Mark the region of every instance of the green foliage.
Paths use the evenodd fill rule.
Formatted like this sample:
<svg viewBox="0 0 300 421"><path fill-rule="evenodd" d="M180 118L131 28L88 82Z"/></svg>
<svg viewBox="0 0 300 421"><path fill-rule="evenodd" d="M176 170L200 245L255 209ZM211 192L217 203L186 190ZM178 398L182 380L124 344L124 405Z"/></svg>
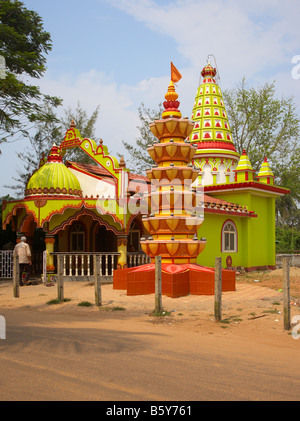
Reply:
<svg viewBox="0 0 300 421"><path fill-rule="evenodd" d="M243 79L238 87L229 91L224 91L223 96L236 150L241 154L244 148L250 159L254 170L258 171L266 155L276 176L281 182L282 172L288 165L288 169L295 164L295 151L298 155L297 160L298 163L300 150L299 143L299 132L300 122L299 117L296 113L296 107L292 97L276 99L275 81L271 84L266 83L265 85L259 88L251 88L247 89L245 79Z"/></svg>
<svg viewBox="0 0 300 421"><path fill-rule="evenodd" d="M52 47L50 34L44 30L42 20L36 12L27 10L22 2L15 0L0 0L0 55L4 57L6 66L5 77L0 79L0 143L6 142L10 138L29 136L29 131L34 122L47 120L48 116L44 109L45 102L54 107L61 105L61 99L40 93L39 87L32 85L26 81L26 78L41 78L46 70L46 55Z"/></svg>
<svg viewBox="0 0 300 421"><path fill-rule="evenodd" d="M45 304L51 305L60 304L64 302L68 302L72 300L69 298L65 298L61 300L59 299L54 299L50 300Z"/></svg>
<svg viewBox="0 0 300 421"><path fill-rule="evenodd" d="M276 226L276 253L288 253L299 252L300 248L300 228L299 223L300 219L298 219L298 228L292 228L285 226L284 227L280 226Z"/></svg>
<svg viewBox="0 0 300 421"><path fill-rule="evenodd" d="M254 170L258 172L266 155L275 176L275 184L290 189L290 194L284 196L276 201L276 219L278 225L290 225L295 223L295 217L299 218L297 205L300 201L300 148L299 139L300 119L296 112L296 108L293 97L277 99L274 81L272 84L267 83L263 86L258 88L247 88L244 78L237 88L223 92L223 96L235 146L240 155L245 148Z"/></svg>
<svg viewBox="0 0 300 421"><path fill-rule="evenodd" d="M0 233L0 250L5 248L6 249L12 249L16 242L16 234L17 233L13 232L11 224L9 224L6 229L7 230L2 230L1 226ZM9 196L10 195L7 195L0 198L0 221L2 221L2 207L3 201L9 201L14 200L14 198Z"/></svg>
<svg viewBox="0 0 300 421"><path fill-rule="evenodd" d="M150 122L156 119L160 119L163 109L161 104L158 105L159 109L155 110L148 108L142 103L138 109L138 113L141 124L137 127L141 135L136 139L136 143L134 146L124 141L123 140L123 144L126 150L129 154L129 165L127 162L127 167L131 169L132 172L140 174L153 165L154 161L150 157L146 149L151 146L157 139L152 133L148 126Z"/></svg>
<svg viewBox="0 0 300 421"><path fill-rule="evenodd" d="M61 139L63 138L65 133L69 128L72 120L76 123L76 127L80 132L82 138L87 138L95 140L96 135L95 130L95 125L98 118L100 106L98 105L89 118L86 111L81 106L78 101L77 106L74 110L70 107L66 109L63 117L61 120L62 125L61 129L63 133ZM86 154L79 148L69 150L66 154L65 159L72 161L95 165L95 161Z"/></svg>
<svg viewBox="0 0 300 421"><path fill-rule="evenodd" d="M87 301L82 301L78 303L78 306L85 307L90 307L94 305L90 302L88 301Z"/></svg>
<svg viewBox="0 0 300 421"><path fill-rule="evenodd" d="M89 117L78 101L76 109L72 110L70 107L64 110L64 114L61 118L57 116L55 109L47 104L44 105L45 113L49 118L44 121L40 121L35 124L35 134L29 134L30 147L25 149L17 155L22 165L22 169L18 171L18 177L14 177L15 184L10 186L4 186L15 190L18 197L24 196L24 190L33 172L38 169L42 159L47 156L54 143L59 145L63 139L67 130L70 128L70 124L73 119L83 138L94 138L95 134L95 124L97 120L99 109L99 105ZM82 151L78 147L66 153L64 160L72 160L78 162L94 164L96 163Z"/></svg>

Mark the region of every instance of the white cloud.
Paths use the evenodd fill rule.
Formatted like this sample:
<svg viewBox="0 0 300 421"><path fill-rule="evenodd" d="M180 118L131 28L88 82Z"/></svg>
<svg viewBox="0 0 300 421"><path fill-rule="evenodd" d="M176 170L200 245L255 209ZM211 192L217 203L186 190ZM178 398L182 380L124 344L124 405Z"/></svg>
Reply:
<svg viewBox="0 0 300 421"><path fill-rule="evenodd" d="M216 58L221 78L221 88L226 89L235 86L243 76L254 83L263 84L267 81L277 80L276 87L286 96L294 94L297 102L300 106L300 80L293 80L291 76L292 65L291 60L294 55L300 54L299 35L300 30L298 21L300 6L299 0L291 0L284 2L277 0L254 0L248 2L237 0L175 0L170 2L149 0L99 0L106 1L115 8L124 12L153 31L162 35L162 42L154 47L161 51L164 47L164 37L174 40L178 51L174 64L180 59L186 64L182 67L178 67L183 77L179 82L176 90L179 95L180 109L184 116L190 117L201 70L206 63L207 54L213 54ZM133 143L138 135L136 127L139 123L137 108L142 102L148 107L155 109L164 99L170 76L169 69L162 68L160 77L137 81L132 84L117 85L113 70L108 74L86 67L87 71L75 77L73 73L61 74L59 78L54 80L47 75L39 81L42 92L63 97L65 106L76 106L78 101L89 114L100 104L100 110L96 132L103 140L112 154L125 153L121 140ZM137 60L142 60L147 52L141 50L136 53ZM13 156L8 171L14 172L15 159ZM1 171L3 175L8 176L8 172ZM169 53L167 49L164 56L168 57ZM4 155L0 159L4 163ZM154 62L156 58L152 51Z"/></svg>
<svg viewBox="0 0 300 421"><path fill-rule="evenodd" d="M63 108L71 107L75 108L79 100L82 107L90 115L99 104L100 110L98 120L96 126L96 132L99 138L102 138L104 143L108 146L110 153L115 154L121 151L122 139L127 140L131 139L137 134L135 128L138 122L137 112L132 101L128 87L119 87L112 79L101 72L91 70L88 72L80 75L75 79L69 75L60 77L59 80L49 80L47 77L40 81L41 91L53 95L57 95L63 98Z"/></svg>
<svg viewBox="0 0 300 421"><path fill-rule="evenodd" d="M179 53L189 61L194 70L202 68L209 53L215 54L222 76L230 85L244 76L249 77L263 72L267 69L290 61L291 55L296 54L296 48L300 50L299 41L299 25L298 20L300 5L297 0L291 0L287 2L276 0L256 0L249 2L242 2L238 0L218 0L210 1L188 0L174 1L167 4L147 0L109 0L113 5L127 13L153 30L172 38L177 42Z"/></svg>

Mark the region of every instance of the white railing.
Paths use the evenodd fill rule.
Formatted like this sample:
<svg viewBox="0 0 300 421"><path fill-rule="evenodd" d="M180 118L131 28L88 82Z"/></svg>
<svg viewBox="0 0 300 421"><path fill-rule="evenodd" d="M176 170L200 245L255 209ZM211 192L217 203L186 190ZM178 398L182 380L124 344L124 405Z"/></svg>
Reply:
<svg viewBox="0 0 300 421"><path fill-rule="evenodd" d="M151 260L149 256L143 253L139 252L128 252L127 255L127 265L130 269L130 267L134 267L149 263L151 262Z"/></svg>
<svg viewBox="0 0 300 421"><path fill-rule="evenodd" d="M0 278L10 279L13 278L13 250L0 250Z"/></svg>
<svg viewBox="0 0 300 421"><path fill-rule="evenodd" d="M58 252L54 253L55 267L57 267L57 255L63 255L63 275L71 277L86 277L93 276L93 255L100 255L101 275L103 277L113 277L113 272L117 267L117 261L120 254L116 252L106 253L97 253L83 252L79 253L75 252L70 253L64 252ZM13 275L13 250L0 250L0 278L12 279ZM134 267L149 263L151 260L146 254L138 252L129 252L127 255L127 267ZM33 269L32 273L43 273L42 253L36 253L36 259L34 258L35 254L33 252L33 267L36 260L36 270ZM44 265L47 264L45 260Z"/></svg>
<svg viewBox="0 0 300 421"><path fill-rule="evenodd" d="M54 264L57 269L57 257L62 255L63 267L63 277L69 277L72 279L87 279L94 274L93 256L97 255L101 256L100 261L100 276L109 280L113 277L113 272L117 267L117 263L118 257L121 253L113 252L108 253L86 252L54 252L56 253L51 253L54 257Z"/></svg>

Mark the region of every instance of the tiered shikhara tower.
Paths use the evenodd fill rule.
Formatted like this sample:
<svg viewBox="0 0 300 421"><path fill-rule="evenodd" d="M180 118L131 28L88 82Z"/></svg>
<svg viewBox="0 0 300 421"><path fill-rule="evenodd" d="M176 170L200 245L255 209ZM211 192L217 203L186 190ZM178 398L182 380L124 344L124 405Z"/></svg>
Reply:
<svg viewBox="0 0 300 421"><path fill-rule="evenodd" d="M216 71L209 62L203 69L201 73L202 81L197 90L192 115L192 119L195 123L194 127L190 135L190 140L192 144L197 145L197 151L194 158L194 165L198 168L199 174L198 185L222 184L235 182L235 170L239 160L239 156L234 145L221 90L215 79Z"/></svg>
<svg viewBox="0 0 300 421"><path fill-rule="evenodd" d="M163 263L173 263L177 264L188 263L196 263L196 259L205 247L206 241L197 239L197 232L202 222L200 205L197 201L196 190L192 188L192 183L198 178L198 171L191 163L197 149L188 141L188 137L192 130L194 124L186 118L182 118L179 106L178 95L175 91L174 85L171 80L165 97L166 101L163 104L165 109L160 120L156 120L150 124L150 130L160 140L147 150L149 154L156 164L146 172L152 186L152 192L148 196L148 203L150 215L142 219L146 230L150 233L150 237L141 240L141 245L144 252L151 257L152 264L156 255L160 255Z"/></svg>
<svg viewBox="0 0 300 421"><path fill-rule="evenodd" d="M206 244L206 239L198 239L197 232L203 221L201 210L201 200L192 184L196 181L199 171L191 162L197 150L197 145L191 144L189 137L195 124L187 118L182 118L179 106L178 96L175 90L174 84L171 79L163 104L165 109L161 118L150 123L150 129L159 141L147 149L155 164L146 173L151 183L151 192L145 197L148 202L149 214L142 219L148 235L140 240L143 251L151 257L151 263L139 267L114 271L114 289L127 289L127 295L137 295L155 293L155 256L162 256L162 293L168 296L175 297L191 294L213 294L214 288L214 269L201 266L196 264L197 257L203 250ZM235 290L235 272L223 270L223 291Z"/></svg>

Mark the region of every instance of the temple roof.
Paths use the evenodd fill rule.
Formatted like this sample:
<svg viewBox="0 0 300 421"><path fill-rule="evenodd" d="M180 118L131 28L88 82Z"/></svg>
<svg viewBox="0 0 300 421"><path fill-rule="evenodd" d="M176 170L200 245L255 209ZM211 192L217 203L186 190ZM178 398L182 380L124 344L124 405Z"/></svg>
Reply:
<svg viewBox="0 0 300 421"><path fill-rule="evenodd" d="M253 168L250 161L248 156L245 150L246 149L244 149L237 166L236 169L236 171L253 171Z"/></svg>
<svg viewBox="0 0 300 421"><path fill-rule="evenodd" d="M267 159L267 157L265 157L264 161L261 166L260 170L257 177L274 177L274 174L270 167L269 163Z"/></svg>
<svg viewBox="0 0 300 421"><path fill-rule="evenodd" d="M46 162L37 170L32 175L26 187L25 196L38 195L54 195L61 194L76 197L81 197L82 193L80 184L75 175L66 167L62 161L62 157L59 153L59 148L54 144L50 151Z"/></svg>

